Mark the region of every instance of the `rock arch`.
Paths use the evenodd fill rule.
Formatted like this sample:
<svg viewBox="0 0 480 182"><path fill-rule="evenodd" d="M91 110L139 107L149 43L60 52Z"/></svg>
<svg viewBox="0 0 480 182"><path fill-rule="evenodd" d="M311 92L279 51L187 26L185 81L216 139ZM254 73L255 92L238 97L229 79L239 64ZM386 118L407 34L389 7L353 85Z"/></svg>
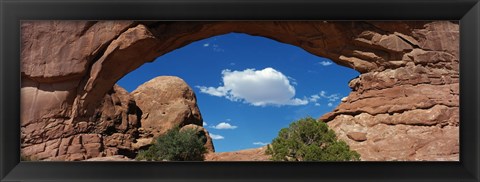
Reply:
<svg viewBox="0 0 480 182"><path fill-rule="evenodd" d="M22 150L32 155L41 153L48 158L56 158L60 145L69 145L72 141L63 142L62 138L93 132L88 126L96 122L95 115L100 106L100 102L122 76L157 57L197 40L231 32L237 32L267 37L282 42L300 47L313 54L331 59L336 63L359 71L361 75L350 82L351 94L333 111L319 118L327 123L353 148L359 152L364 160L459 160L459 27L458 22L442 21L398 21L392 22L370 21L249 21L182 22L88 21L24 21L22 25L22 46L21 57L22 91L21 98ZM54 148L57 152L44 153ZM126 130L136 130L134 126ZM82 130L79 124L86 125Z"/></svg>

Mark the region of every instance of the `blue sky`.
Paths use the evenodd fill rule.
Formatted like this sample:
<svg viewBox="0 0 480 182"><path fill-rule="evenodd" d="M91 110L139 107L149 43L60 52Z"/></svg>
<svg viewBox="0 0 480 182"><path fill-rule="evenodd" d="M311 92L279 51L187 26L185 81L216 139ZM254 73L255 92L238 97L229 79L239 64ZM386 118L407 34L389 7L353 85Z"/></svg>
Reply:
<svg viewBox="0 0 480 182"><path fill-rule="evenodd" d="M234 151L243 149L256 148L271 142L281 128L288 127L289 123L308 116L316 118L332 110L339 104L341 99L351 93L347 82L359 75L357 71L337 65L328 59L313 55L298 47L278 42L267 38L236 33L230 33L197 41L159 57L154 62L145 64L122 78L116 83L130 92L145 82L158 76L177 76L183 79L196 93L198 105L208 130L212 136L216 152Z"/></svg>

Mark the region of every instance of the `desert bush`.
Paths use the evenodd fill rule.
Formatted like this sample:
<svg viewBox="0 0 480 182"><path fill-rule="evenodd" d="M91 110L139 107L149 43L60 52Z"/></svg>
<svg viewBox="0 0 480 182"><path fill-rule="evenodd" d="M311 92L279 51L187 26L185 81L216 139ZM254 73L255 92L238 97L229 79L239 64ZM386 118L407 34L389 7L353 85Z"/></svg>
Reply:
<svg viewBox="0 0 480 182"><path fill-rule="evenodd" d="M142 150L138 153L136 158L137 160L158 161L204 161L204 155L207 151L204 145L203 140L203 136L198 136L196 131L193 129L187 129L180 131L179 127L176 127L166 132L166 134L159 136L151 146L146 150Z"/></svg>
<svg viewBox="0 0 480 182"><path fill-rule="evenodd" d="M309 116L308 118L301 119L290 124L288 128L281 129L278 135L268 147L266 153L271 155L271 160L278 161L355 161L359 160L360 156L356 151L352 151L344 141L338 140L333 130L329 129L327 124L323 122L319 122Z"/></svg>

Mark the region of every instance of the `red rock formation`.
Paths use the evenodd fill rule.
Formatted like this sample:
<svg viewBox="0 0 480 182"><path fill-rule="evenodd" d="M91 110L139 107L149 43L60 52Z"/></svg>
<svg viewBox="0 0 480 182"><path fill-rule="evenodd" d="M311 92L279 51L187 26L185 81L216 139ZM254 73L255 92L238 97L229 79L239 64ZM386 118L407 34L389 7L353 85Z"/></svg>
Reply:
<svg viewBox="0 0 480 182"><path fill-rule="evenodd" d="M201 126L203 122L200 112L196 103L196 98L192 89L180 78L171 76L160 76L146 82L133 91L132 94L137 104L141 109L143 113L141 122L144 132L156 136L163 134L169 129L177 126L182 127L189 124L193 124Z"/></svg>
<svg viewBox="0 0 480 182"><path fill-rule="evenodd" d="M130 144L135 141L140 123L141 112L128 92L116 85L105 96L100 106L96 111L94 117L87 121L73 122L69 121L68 118L57 118L48 120L44 123L27 125L21 130L22 148L22 154L38 160L81 160L89 158L107 156L119 154L126 155L133 155L134 151ZM44 124L45 126L39 125ZM48 140L45 142L41 141Z"/></svg>
<svg viewBox="0 0 480 182"><path fill-rule="evenodd" d="M192 89L180 78L172 76L159 76L141 85L135 90L132 93L138 106L142 111L143 113L141 121L140 136L137 140L142 142L136 144L134 148L139 148L151 144L154 138L166 133L169 130L177 126L182 129L187 128L195 129L201 135L205 137L205 143L208 150L212 152L214 151L213 145L208 133L202 126L203 120L199 109L196 102L196 96Z"/></svg>
<svg viewBox="0 0 480 182"><path fill-rule="evenodd" d="M206 154L205 159L205 161L269 161L271 156L264 153L266 152L267 146L264 146L264 147L249 149L242 150L230 152L226 152L212 153Z"/></svg>
<svg viewBox="0 0 480 182"><path fill-rule="evenodd" d="M403 22L361 21L350 22L320 21L292 22L286 21L236 22L142 22L120 21L81 22L63 21L22 21L22 52L21 56L22 82L21 99L22 151L27 155L37 155L60 156L54 151L60 144L70 145L67 138L81 136L83 132L71 128L89 128L99 121L95 119L101 106L100 102L122 76L157 57L197 40L230 32L239 32L271 38L275 40L300 47L313 54L329 58L336 63L360 71L361 75L349 83L352 93L335 110L321 118L333 128L341 138L361 154L363 160L459 160L459 138L458 98L459 94L459 22L441 21L407 21ZM347 134L353 132L365 132L367 140L359 142L348 139ZM131 141L123 135L129 132L123 131L111 141ZM72 148L73 160L81 157ZM88 155L79 148L84 159Z"/></svg>
<svg viewBox="0 0 480 182"><path fill-rule="evenodd" d="M412 29L409 36L403 35L398 37L415 47L411 50L401 52L401 59L398 63L401 67L369 72L361 75L357 78L350 81L349 86L353 89L350 94L334 111L325 115L320 118L336 131L337 135L361 154L363 160L459 160L459 54L459 33L458 24L447 22L433 22L423 25L423 29ZM353 132L361 132L366 133L366 141L357 141L348 135ZM371 38L373 42L377 38Z"/></svg>
<svg viewBox="0 0 480 182"><path fill-rule="evenodd" d="M128 157L120 155L115 155L111 156L105 157L100 157L90 158L86 160L83 161L137 161L134 159L128 158Z"/></svg>
<svg viewBox="0 0 480 182"><path fill-rule="evenodd" d="M348 138L353 140L356 141L361 142L367 140L366 135L366 133L358 132L351 132L347 134L347 136Z"/></svg>

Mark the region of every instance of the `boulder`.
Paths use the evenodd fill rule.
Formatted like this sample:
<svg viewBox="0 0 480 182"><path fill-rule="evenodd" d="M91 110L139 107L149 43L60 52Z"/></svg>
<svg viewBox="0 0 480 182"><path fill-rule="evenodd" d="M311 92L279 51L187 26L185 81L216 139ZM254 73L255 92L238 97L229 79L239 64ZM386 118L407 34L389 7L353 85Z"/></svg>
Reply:
<svg viewBox="0 0 480 182"><path fill-rule="evenodd" d="M141 85L131 93L134 98L137 105L143 111L141 122L143 133L150 133L154 138L165 133L170 129L178 126L180 128L189 124L202 125L203 121L200 111L196 103L196 96L192 89L180 78L171 76L161 76L150 80Z"/></svg>
<svg viewBox="0 0 480 182"><path fill-rule="evenodd" d="M207 130L201 126L204 123L199 109L196 102L196 96L192 89L180 78L172 76L161 76L150 80L141 85L135 90L132 93L138 106L142 111L143 113L141 121L141 129L139 129L139 137L136 143L133 144L134 148L144 148L152 143L156 137L166 133L169 130L175 127L179 127L183 130L188 128L196 130L200 136L203 136L205 140L205 146L209 152L214 152L214 149L212 141Z"/></svg>
<svg viewBox="0 0 480 182"><path fill-rule="evenodd" d="M367 140L366 133L360 132L349 132L347 135L347 137L355 141L360 142Z"/></svg>

